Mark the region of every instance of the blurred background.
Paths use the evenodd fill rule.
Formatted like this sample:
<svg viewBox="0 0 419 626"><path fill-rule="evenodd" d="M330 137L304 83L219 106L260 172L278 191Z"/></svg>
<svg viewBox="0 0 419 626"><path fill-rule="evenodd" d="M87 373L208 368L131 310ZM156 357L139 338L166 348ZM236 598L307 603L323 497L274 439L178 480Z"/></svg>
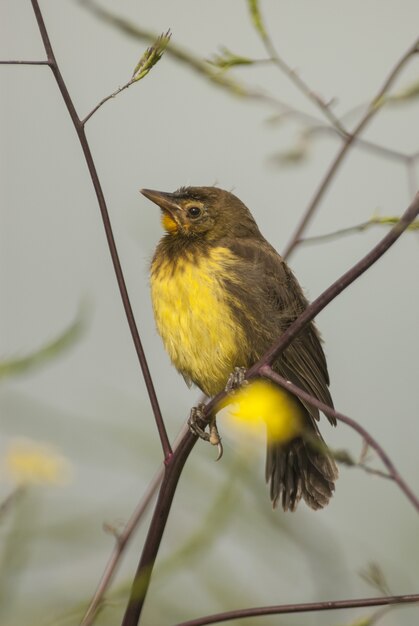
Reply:
<svg viewBox="0 0 419 626"><path fill-rule="evenodd" d="M108 528L121 529L163 460L156 428L119 296L95 196L76 134L51 72L44 66L1 66L1 95L1 303L0 476L0 624L78 624L115 541ZM342 143L335 133L323 130L324 116L277 68L263 62L234 68L220 75L275 98L316 119L317 132L309 132L305 117L287 114L273 102L238 96L167 53L146 78L103 106L87 123L87 134L103 187L131 299L170 438L175 437L200 393L188 387L170 364L154 326L148 287L148 268L155 245L162 234L158 210L137 192L142 187L172 191L182 185L216 185L234 191L252 211L263 233L278 251L284 250L300 218ZM379 595L388 587L391 593L418 593L418 514L394 483L342 465L335 496L326 510L315 513L301 505L295 514L272 511L264 478L264 445L245 461L239 439L224 431L225 455L217 464L213 448L198 441L182 476L148 595L143 624L163 626L204 614L238 607ZM408 232L376 265L328 306L316 320L324 337L335 407L357 420L378 439L412 488L419 492L418 349L419 292L417 286L419 243L417 232ZM352 128L390 71L418 35L419 5L415 0L354 2L269 0L261 3L265 24L279 53L338 114ZM419 58L411 60L390 91L396 97L378 113L362 137L393 150L389 156L355 145L324 197L305 236L320 235L366 222L373 216L398 216L414 195L419 168L394 155L418 152L419 103L405 91L418 83ZM92 11L92 3L45 0L40 5L64 79L81 118L128 79L149 42L129 35ZM100 7L155 35L171 28L173 44L185 48L195 60L211 59L224 47L251 60L268 57L244 1L100 0ZM389 230L380 225L350 235L297 247L289 262L311 300L359 259ZM29 0L2 0L0 7L0 59L44 59L44 51ZM105 609L96 624L119 624L149 520L147 514L127 551ZM350 624L373 611L352 611L252 619L252 625ZM329 444L359 457L362 441L343 424L333 430L323 418L322 431ZM380 618L380 625L417 623L418 608L398 608Z"/></svg>

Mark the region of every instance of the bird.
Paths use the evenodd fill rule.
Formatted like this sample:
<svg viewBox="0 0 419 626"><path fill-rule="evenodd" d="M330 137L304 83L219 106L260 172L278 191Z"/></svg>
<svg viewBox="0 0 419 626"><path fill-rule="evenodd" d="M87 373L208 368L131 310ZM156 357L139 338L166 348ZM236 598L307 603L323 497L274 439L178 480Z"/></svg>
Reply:
<svg viewBox="0 0 419 626"><path fill-rule="evenodd" d="M211 397L224 390L231 379L232 372L244 371L255 363L307 307L308 302L297 280L286 262L261 233L249 209L234 194L214 186L187 186L170 193L141 188L141 193L161 209L161 220L165 233L157 245L150 267L151 296L156 326L171 361L189 385L194 384L207 396ZM299 434L287 442L267 441L266 475L273 507L281 504L284 511L294 511L301 499L313 510L325 508L333 494L338 473L334 459L323 440L318 428L319 410L303 400L297 399L305 435ZM333 407L329 386L329 375L321 337L314 322L310 322L273 363L272 368L279 374L327 405ZM332 417L328 417L330 424L337 424Z"/></svg>

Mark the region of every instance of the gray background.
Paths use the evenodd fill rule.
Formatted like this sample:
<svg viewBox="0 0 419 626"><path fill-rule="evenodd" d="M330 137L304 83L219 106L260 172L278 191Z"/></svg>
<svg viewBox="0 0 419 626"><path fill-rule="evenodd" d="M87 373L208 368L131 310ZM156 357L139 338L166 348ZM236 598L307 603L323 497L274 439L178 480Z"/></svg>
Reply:
<svg viewBox="0 0 419 626"><path fill-rule="evenodd" d="M74 129L50 71L44 67L1 67L1 356L21 355L43 345L74 319L82 297L90 300L89 328L81 340L63 356L37 371L3 383L0 395L1 451L17 436L54 444L73 465L73 480L68 486L35 488L17 516L21 524L17 557L25 567L8 567L4 585L8 592L2 611L8 624L45 623L90 597L113 541L101 530L102 521L117 523L128 517L162 458L159 443L119 296L93 190ZM417 593L418 560L417 513L394 484L343 467L335 498L326 510L314 514L302 505L294 516L271 510L263 476L264 450L259 449L238 478L233 467L241 444L226 433L225 461L216 465L209 445L197 444L181 481L160 556L166 558L203 527L198 556L181 555L167 575L157 573L150 593L145 624L169 624L198 614L249 605L377 595L358 574L370 561L379 563L394 593ZM141 186L171 191L183 184L214 184L232 190L250 207L264 235L281 252L339 146L338 138L326 135L312 145L307 162L293 168L273 163L271 155L293 146L300 125L287 120L276 126L265 122L274 112L267 106L233 97L166 56L147 78L105 105L88 123L87 132L108 205L129 291L169 433L174 437L199 393L188 389L167 359L154 327L148 289L148 264L161 232L158 211L137 192ZM417 364L419 299L417 285L418 237L409 232L366 274L323 311L317 319L325 340L336 408L358 420L381 442L413 489L419 490ZM373 0L349 2L299 0L262 3L266 24L281 54L324 99L337 98L337 114L368 100L418 33L419 7L416 1ZM85 115L99 100L126 81L147 43L130 39L95 18L75 2L42 1L42 9L60 67L80 115ZM174 41L207 58L223 44L239 54L262 59L266 54L251 24L245 1L147 0L141 2L125 1L103 5L158 33L171 27ZM404 166L354 148L329 190L308 232L319 234L363 222L373 214L398 215L405 209L412 195ZM299 247L290 262L308 296L312 299L369 250L386 232L381 227L321 245ZM0 58L43 59L45 55L29 1L0 1ZM381 111L364 136L406 153L418 150L418 108L415 102ZM295 107L322 116L274 67L257 66L235 70L236 78L270 92ZM323 432L329 444L359 454L360 439L344 425L333 431L323 419ZM319 615L254 620L254 624L320 624ZM229 513L219 526L205 517L229 483L232 491L219 507ZM134 541L119 578L129 582L145 530ZM412 625L418 619L414 609L400 609L379 623ZM417 59L404 70L394 89L400 89L417 80ZM321 615L321 624L347 623L366 612ZM102 616L98 624L118 623L124 601ZM12 486L3 480L0 493L6 495ZM0 527L3 540L14 525Z"/></svg>

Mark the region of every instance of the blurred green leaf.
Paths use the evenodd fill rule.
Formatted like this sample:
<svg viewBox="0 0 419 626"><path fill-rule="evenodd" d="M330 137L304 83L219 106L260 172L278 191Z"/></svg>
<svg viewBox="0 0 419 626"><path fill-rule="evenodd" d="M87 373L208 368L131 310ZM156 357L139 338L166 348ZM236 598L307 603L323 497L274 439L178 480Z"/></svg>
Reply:
<svg viewBox="0 0 419 626"><path fill-rule="evenodd" d="M251 65L255 63L255 61L247 57L237 55L229 50L225 47L222 47L219 54L214 55L208 62L212 65L221 69L226 70L230 68L235 66L246 65Z"/></svg>
<svg viewBox="0 0 419 626"><path fill-rule="evenodd" d="M379 565L375 561L368 564L366 568L360 571L359 574L363 580L373 587L386 596L392 595L392 594L383 571Z"/></svg>
<svg viewBox="0 0 419 626"><path fill-rule="evenodd" d="M399 222L400 218L397 216L379 217L381 216L373 216L369 222L373 225L386 225L393 226ZM409 225L406 229L412 231L419 230L419 220L416 220Z"/></svg>
<svg viewBox="0 0 419 626"><path fill-rule="evenodd" d="M340 450L334 450L333 453L333 458L340 463L350 466L358 465L357 464L357 463L350 454L347 450L342 449Z"/></svg>
<svg viewBox="0 0 419 626"><path fill-rule="evenodd" d="M248 5L251 16L252 21L256 29L264 40L267 36L267 34L263 21L259 5L259 0L248 0Z"/></svg>
<svg viewBox="0 0 419 626"><path fill-rule="evenodd" d="M86 322L86 307L83 305L80 309L75 321L65 330L59 335L51 341L43 346L38 350L23 356L0 361L0 379L9 376L19 375L39 366L51 360L73 345L79 338L85 328Z"/></svg>
<svg viewBox="0 0 419 626"><path fill-rule="evenodd" d="M388 104L393 105L402 104L408 101L416 99L419 97L419 81L415 81L410 85L406 87L398 92L386 94L376 100L373 104L374 108L379 108L383 106Z"/></svg>
<svg viewBox="0 0 419 626"><path fill-rule="evenodd" d="M389 94L385 99L386 103L394 104L403 103L407 101L417 99L419 96L419 81L416 81L402 90L393 94Z"/></svg>

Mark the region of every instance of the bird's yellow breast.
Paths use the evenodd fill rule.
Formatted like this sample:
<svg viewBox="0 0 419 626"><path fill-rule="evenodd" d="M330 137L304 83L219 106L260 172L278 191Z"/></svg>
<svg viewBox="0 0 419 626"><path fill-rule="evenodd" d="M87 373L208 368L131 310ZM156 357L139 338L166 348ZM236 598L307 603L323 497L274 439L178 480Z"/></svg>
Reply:
<svg viewBox="0 0 419 626"><path fill-rule="evenodd" d="M224 388L229 375L236 366L245 366L244 332L236 319L230 306L233 300L223 284L222 277L232 273L229 269L234 262L234 256L228 248L216 247L206 254L192 256L185 253L174 261L155 257L151 267L151 289L153 306L157 327L172 361L178 370L194 382L208 395L213 395Z"/></svg>

